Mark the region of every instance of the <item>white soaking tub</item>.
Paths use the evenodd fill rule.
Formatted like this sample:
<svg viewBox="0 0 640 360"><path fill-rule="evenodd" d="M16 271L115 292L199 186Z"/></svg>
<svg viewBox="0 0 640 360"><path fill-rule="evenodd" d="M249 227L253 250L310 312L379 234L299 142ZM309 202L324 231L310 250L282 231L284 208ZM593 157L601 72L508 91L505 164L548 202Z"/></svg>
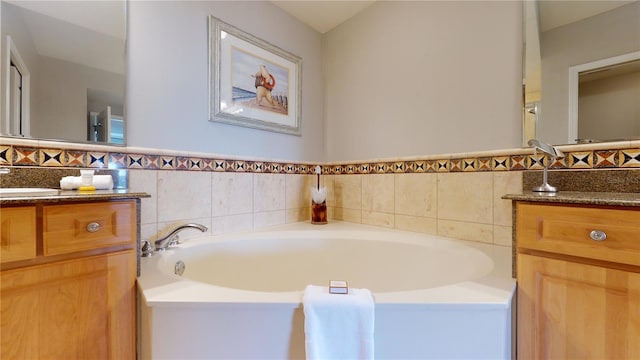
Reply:
<svg viewBox="0 0 640 360"><path fill-rule="evenodd" d="M434 236L338 222L322 226L299 223L248 233L204 237L187 241L177 247L141 261L141 276L137 279L140 293L140 353L142 359L304 359L304 318L301 301L306 284L328 285L329 280L346 280L350 287L371 289L375 302L375 359L511 359L512 299L516 282L511 276L511 248L449 239ZM180 260L186 267L182 276L176 275L174 269Z"/></svg>

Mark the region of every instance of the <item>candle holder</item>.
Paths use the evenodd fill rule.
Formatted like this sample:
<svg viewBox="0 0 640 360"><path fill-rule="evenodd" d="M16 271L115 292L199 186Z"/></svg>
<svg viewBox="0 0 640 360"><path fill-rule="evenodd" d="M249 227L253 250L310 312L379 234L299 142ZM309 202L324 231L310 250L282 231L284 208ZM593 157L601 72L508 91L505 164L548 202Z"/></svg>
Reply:
<svg viewBox="0 0 640 360"><path fill-rule="evenodd" d="M311 222L313 224L327 224L326 192L327 192L326 187L320 187L320 176L322 172L322 168L318 165L315 169L315 173L317 178L317 183L315 188L311 188L312 209Z"/></svg>
<svg viewBox="0 0 640 360"><path fill-rule="evenodd" d="M327 214L326 201L319 204L315 203L312 200L312 208L311 223L320 225L321 224L327 224Z"/></svg>

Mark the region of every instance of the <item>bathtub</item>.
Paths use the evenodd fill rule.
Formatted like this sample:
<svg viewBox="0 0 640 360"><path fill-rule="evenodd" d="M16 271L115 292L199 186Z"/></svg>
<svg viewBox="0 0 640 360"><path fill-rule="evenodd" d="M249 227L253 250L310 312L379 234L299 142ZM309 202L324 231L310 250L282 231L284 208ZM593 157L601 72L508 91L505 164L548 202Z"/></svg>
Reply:
<svg viewBox="0 0 640 360"><path fill-rule="evenodd" d="M323 226L299 223L253 232L197 238L186 241L175 248L141 260L141 275L138 279L139 299L139 357L143 359L304 359L304 318L301 301L302 291L307 284L328 285L329 280L346 280L350 287L371 289L375 302L375 359L509 359L512 354L512 300L516 284L511 275L511 248L449 239L440 237L340 222L334 222ZM184 272L180 277L175 272L177 262L184 262Z"/></svg>

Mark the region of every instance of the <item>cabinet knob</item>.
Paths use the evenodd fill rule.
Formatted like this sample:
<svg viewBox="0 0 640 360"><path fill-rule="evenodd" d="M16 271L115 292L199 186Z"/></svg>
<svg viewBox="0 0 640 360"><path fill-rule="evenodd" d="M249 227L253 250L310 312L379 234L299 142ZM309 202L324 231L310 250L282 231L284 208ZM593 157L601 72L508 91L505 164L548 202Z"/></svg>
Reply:
<svg viewBox="0 0 640 360"><path fill-rule="evenodd" d="M602 241L606 240L607 236L605 232L600 230L592 230L590 233L590 238L595 241Z"/></svg>
<svg viewBox="0 0 640 360"><path fill-rule="evenodd" d="M92 233L96 232L100 230L100 224L97 222L92 222L87 225L87 231L91 233Z"/></svg>

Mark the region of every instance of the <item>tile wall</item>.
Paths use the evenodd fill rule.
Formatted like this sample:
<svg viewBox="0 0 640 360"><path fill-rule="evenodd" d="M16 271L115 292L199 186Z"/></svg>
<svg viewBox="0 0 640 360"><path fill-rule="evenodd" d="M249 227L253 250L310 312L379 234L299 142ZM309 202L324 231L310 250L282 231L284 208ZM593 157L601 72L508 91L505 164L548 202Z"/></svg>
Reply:
<svg viewBox="0 0 640 360"><path fill-rule="evenodd" d="M64 168L92 168L129 169L130 190L148 192L152 198L142 200L142 239L152 239L170 230L174 225L186 222L198 222L207 226L211 235L310 220L310 187L315 186L314 163L278 161L246 158L241 159L220 155L128 147L115 147L7 138L0 138L0 166L59 169ZM509 246L511 242L511 202L500 198L503 194L521 192L523 184L523 170L540 170L545 159L532 153L532 149L507 149L474 153L432 155L423 157L320 164L323 170L322 182L328 189L327 207L329 219L386 227ZM548 165L553 169L565 171L640 171L640 141L564 146L560 148L567 156ZM202 235L196 230L186 230L181 237L186 238Z"/></svg>
<svg viewBox="0 0 640 360"><path fill-rule="evenodd" d="M512 224L511 201L501 199L503 194L522 192L522 172L462 172L460 173L424 173L335 175L325 176L323 180L328 189L327 207L329 219L339 220L437 235L460 239L511 246L512 234Z"/></svg>
<svg viewBox="0 0 640 360"><path fill-rule="evenodd" d="M327 206L329 219L445 236L455 238L511 246L511 201L500 199L503 194L520 192L522 188L522 172L453 173L437 174L426 173L392 174L322 175L320 184L328 188ZM196 172L129 170L129 188L133 191L142 191L151 194L150 198L142 199L141 232L143 239L152 239L170 230L173 226L187 222L196 222L207 226L211 235L256 229L269 226L310 220L310 188L315 186L316 179L314 175ZM198 230L187 230L181 235L183 239L202 235Z"/></svg>
<svg viewBox="0 0 640 360"><path fill-rule="evenodd" d="M129 170L129 189L133 191L141 191L151 194L150 198L142 199L141 224L141 238L153 240L166 233L179 224L194 222L208 226L208 234L218 234L256 229L264 227L302 221L310 219L310 189L314 175L213 172L205 172L142 170ZM199 230L189 230L182 231L180 237L184 239L203 235Z"/></svg>

